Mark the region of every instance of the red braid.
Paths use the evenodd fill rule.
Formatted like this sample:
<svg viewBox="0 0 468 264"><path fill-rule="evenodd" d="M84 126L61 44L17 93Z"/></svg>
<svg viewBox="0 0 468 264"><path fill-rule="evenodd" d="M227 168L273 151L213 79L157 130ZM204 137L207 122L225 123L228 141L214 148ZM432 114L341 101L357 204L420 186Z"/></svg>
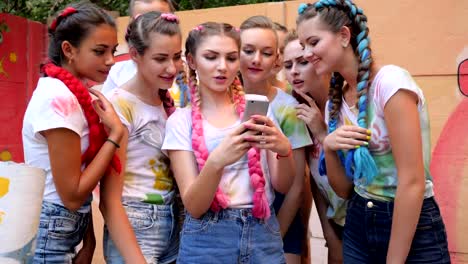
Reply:
<svg viewBox="0 0 468 264"><path fill-rule="evenodd" d="M158 93L163 104L164 109L168 117L176 110L174 101L171 95L170 94L169 90L165 89L159 89Z"/></svg>
<svg viewBox="0 0 468 264"><path fill-rule="evenodd" d="M85 117L88 123L89 131L89 146L82 156L82 162L86 166L90 164L104 143L107 137L107 133L105 131L103 126L100 122L99 117L92 106L90 93L85 87L82 82L65 69L49 62L42 67L42 70L47 76L58 79L64 83L73 94L74 94L83 110ZM106 169L109 173L111 166L116 172L121 173L121 164L117 155L114 155L108 168Z"/></svg>

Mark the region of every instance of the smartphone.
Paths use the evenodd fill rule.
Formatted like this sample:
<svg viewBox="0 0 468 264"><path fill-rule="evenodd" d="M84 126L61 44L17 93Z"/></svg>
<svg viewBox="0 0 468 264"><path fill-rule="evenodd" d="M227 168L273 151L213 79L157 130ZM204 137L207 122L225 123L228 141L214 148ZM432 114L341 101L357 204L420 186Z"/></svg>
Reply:
<svg viewBox="0 0 468 264"><path fill-rule="evenodd" d="M269 101L267 97L262 95L254 94L245 94L245 99L246 105L243 117L242 122L246 122L250 119L252 115L261 115L266 116L268 111L269 103Z"/></svg>

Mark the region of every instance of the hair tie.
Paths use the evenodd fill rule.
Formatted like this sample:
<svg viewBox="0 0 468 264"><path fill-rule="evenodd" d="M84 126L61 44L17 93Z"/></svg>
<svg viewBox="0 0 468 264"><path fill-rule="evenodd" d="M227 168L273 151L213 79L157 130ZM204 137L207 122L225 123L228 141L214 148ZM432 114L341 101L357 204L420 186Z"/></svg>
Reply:
<svg viewBox="0 0 468 264"><path fill-rule="evenodd" d="M201 25L199 25L195 27L194 26L193 30L197 31L201 31L205 28Z"/></svg>
<svg viewBox="0 0 468 264"><path fill-rule="evenodd" d="M179 23L179 19L178 18L175 14L169 13L163 13L162 15L161 13L161 18L165 19L166 21L173 22L178 24Z"/></svg>
<svg viewBox="0 0 468 264"><path fill-rule="evenodd" d="M79 12L74 8L72 7L68 7L64 9L61 14L56 17L52 22L50 26L50 29L53 31L55 31L60 18L60 20L74 13Z"/></svg>
<svg viewBox="0 0 468 264"><path fill-rule="evenodd" d="M141 14L140 12L138 15L137 13L134 17L134 21L135 20L142 15Z"/></svg>
<svg viewBox="0 0 468 264"><path fill-rule="evenodd" d="M240 28L234 27L234 30L238 33L240 33Z"/></svg>
<svg viewBox="0 0 468 264"><path fill-rule="evenodd" d="M304 13L305 11L309 6L309 4L305 3L301 3L298 8L298 14L300 15Z"/></svg>

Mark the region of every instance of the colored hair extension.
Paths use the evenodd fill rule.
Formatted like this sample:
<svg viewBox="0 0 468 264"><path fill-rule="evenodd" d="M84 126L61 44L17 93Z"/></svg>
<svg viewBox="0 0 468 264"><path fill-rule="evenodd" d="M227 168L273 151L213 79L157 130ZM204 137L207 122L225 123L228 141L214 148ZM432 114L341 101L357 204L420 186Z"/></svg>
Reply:
<svg viewBox="0 0 468 264"><path fill-rule="evenodd" d="M88 123L89 131L89 145L85 152L82 154L82 161L86 166L90 164L106 140L107 134L104 129L103 125L93 107L91 102L92 100L89 92L80 80L79 80L69 72L63 68L51 63L46 63L42 68L42 70L47 76L61 80L76 97L83 111ZM111 161L110 166L106 169L109 174L111 166L117 173L121 173L121 164L118 156L114 154Z"/></svg>
<svg viewBox="0 0 468 264"><path fill-rule="evenodd" d="M359 110L358 119L358 125L363 128L367 128L367 116L369 79L372 62L371 50L369 46L370 41L368 36L369 30L367 24L367 19L362 10L349 0L322 0L312 4L300 5L298 10L299 16L297 20L297 24L319 15L320 19L327 25L331 31L336 32L343 26L349 26L351 33L351 44L355 51L359 59L359 64L357 82L358 101L357 104ZM372 156L371 155L367 146L363 146L348 151L345 159L342 151L338 151L338 155L345 168L346 174L350 179L365 179L368 183L377 175L378 169ZM339 114L342 103L343 78L339 73L334 73L331 80L329 100L329 127L328 132L331 133L337 129ZM323 153L321 153L319 172L323 175L327 172Z"/></svg>
<svg viewBox="0 0 468 264"><path fill-rule="evenodd" d="M204 137L203 128L203 120L201 110L201 97L196 78L196 73L192 68L189 72L189 80L188 82L191 93L192 117L193 126L192 135L192 146L200 172L209 156ZM248 164L251 184L254 190L253 199L253 206L252 213L254 217L261 219L267 219L270 215L270 210L268 201L265 190L265 180L260 161L260 152L257 148L252 148L247 152L248 160ZM197 46L206 36L223 35L231 37L239 44L239 34L235 28L230 25L209 22L196 27L190 32L186 42L186 53L195 56ZM229 91L232 101L235 105L236 111L241 118L245 108L245 99L240 81L236 78L230 86ZM228 198L218 186L210 208L214 212L227 208L229 202Z"/></svg>

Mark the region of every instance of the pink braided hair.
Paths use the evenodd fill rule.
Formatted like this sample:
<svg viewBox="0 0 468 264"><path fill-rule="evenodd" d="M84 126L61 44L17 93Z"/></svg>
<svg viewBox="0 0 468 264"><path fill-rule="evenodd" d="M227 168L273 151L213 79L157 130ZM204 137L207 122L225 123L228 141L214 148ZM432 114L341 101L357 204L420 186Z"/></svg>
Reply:
<svg viewBox="0 0 468 264"><path fill-rule="evenodd" d="M201 99L196 80L196 71L190 70L189 84L191 95L193 132L192 130L192 146L200 172L209 156L204 137L203 128L203 123L201 111ZM254 190L253 199L253 206L252 213L254 217L261 219L268 219L270 216L270 210L268 201L265 190L265 180L261 166L260 159L260 150L252 147L248 152L248 164L251 184ZM241 84L237 77L236 77L229 90L232 100L236 107L236 111L242 119L245 108L245 99ZM217 212L228 207L229 199L218 186L210 208L212 211Z"/></svg>

